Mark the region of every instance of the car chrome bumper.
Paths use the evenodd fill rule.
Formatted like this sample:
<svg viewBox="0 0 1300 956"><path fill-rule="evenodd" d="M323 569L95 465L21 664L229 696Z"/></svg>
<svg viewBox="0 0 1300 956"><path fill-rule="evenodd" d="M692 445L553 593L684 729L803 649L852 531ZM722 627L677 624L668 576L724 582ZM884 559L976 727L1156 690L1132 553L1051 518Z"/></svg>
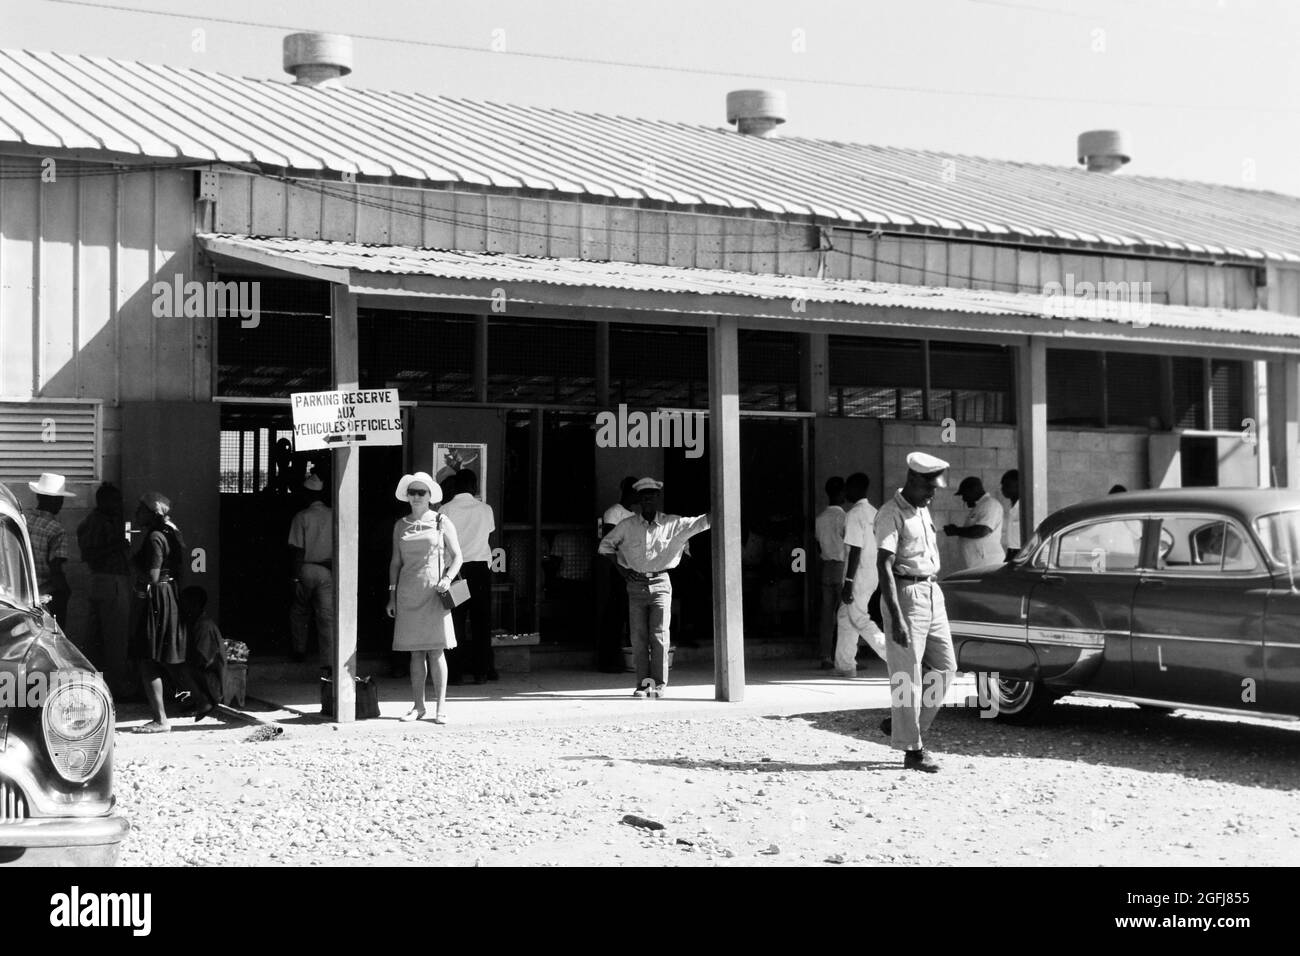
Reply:
<svg viewBox="0 0 1300 956"><path fill-rule="evenodd" d="M129 830L129 824L125 818L115 814L107 817L79 818L37 818L0 825L0 866L116 866L122 841Z"/></svg>

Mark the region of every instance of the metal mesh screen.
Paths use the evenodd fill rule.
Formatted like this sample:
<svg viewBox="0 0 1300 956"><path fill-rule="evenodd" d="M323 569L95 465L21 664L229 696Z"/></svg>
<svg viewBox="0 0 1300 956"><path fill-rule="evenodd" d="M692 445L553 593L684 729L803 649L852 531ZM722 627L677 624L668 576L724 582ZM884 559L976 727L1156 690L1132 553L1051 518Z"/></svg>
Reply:
<svg viewBox="0 0 1300 956"><path fill-rule="evenodd" d="M947 343L932 343L930 347L931 403L929 419L940 420L950 417L957 421L1004 423L1011 422L1012 366L1009 350L1005 347Z"/></svg>
<svg viewBox="0 0 1300 956"><path fill-rule="evenodd" d="M1172 373L1175 428L1204 428L1204 372L1202 359L1174 357Z"/></svg>
<svg viewBox="0 0 1300 956"><path fill-rule="evenodd" d="M611 401L641 408L706 408L708 403L707 358L707 333L703 330L655 326L613 326L610 331L609 346L610 391Z"/></svg>
<svg viewBox="0 0 1300 956"><path fill-rule="evenodd" d="M321 390L330 388L330 363L329 291L326 283L297 280L259 279L260 315L256 327L245 328L239 315L218 319L217 354L218 372L217 395L230 397L287 397L291 392ZM236 282L239 277L222 277Z"/></svg>
<svg viewBox="0 0 1300 956"><path fill-rule="evenodd" d="M1244 414L1243 389L1244 376L1243 363L1237 360L1212 360L1211 365L1211 387L1212 391L1211 428L1218 430L1240 431L1243 427L1242 423Z"/></svg>
<svg viewBox="0 0 1300 956"><path fill-rule="evenodd" d="M1099 351L1047 349L1048 424L1102 427L1102 381Z"/></svg>
<svg viewBox="0 0 1300 956"><path fill-rule="evenodd" d="M801 348L801 337L795 333L782 333L751 330L740 330L738 337L739 404L741 408L774 411L792 411L798 409L798 391Z"/></svg>
<svg viewBox="0 0 1300 956"><path fill-rule="evenodd" d="M492 402L518 402L522 404L595 404L596 332L594 324L559 321L531 321L511 319L492 319L489 324L488 369L488 400Z"/></svg>
<svg viewBox="0 0 1300 956"><path fill-rule="evenodd" d="M472 316L400 313L381 310L361 310L358 315L361 386L396 388L402 400L470 402L474 400L473 371L476 321Z"/></svg>
<svg viewBox="0 0 1300 956"><path fill-rule="evenodd" d="M921 341L897 340L849 336L831 336L829 340L829 410L832 415L877 418L924 418L923 397L924 371Z"/></svg>
<svg viewBox="0 0 1300 956"><path fill-rule="evenodd" d="M1106 353L1107 425L1123 425L1139 427L1165 427L1160 420L1160 363L1156 356L1121 353Z"/></svg>

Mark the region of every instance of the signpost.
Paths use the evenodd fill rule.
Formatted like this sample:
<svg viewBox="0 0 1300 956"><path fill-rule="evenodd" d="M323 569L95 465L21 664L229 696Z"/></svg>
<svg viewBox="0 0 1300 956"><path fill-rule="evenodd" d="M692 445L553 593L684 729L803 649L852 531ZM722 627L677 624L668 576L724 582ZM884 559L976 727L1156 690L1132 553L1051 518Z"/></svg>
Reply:
<svg viewBox="0 0 1300 956"><path fill-rule="evenodd" d="M358 448L370 446L400 446L404 442L397 389L359 389L358 382L357 333L355 299L344 287L335 287L332 294L332 362L336 391L291 393L295 452L333 450L334 520L335 649L332 664L334 721L347 724L355 719L355 702L359 508L357 499L359 478Z"/></svg>
<svg viewBox="0 0 1300 956"><path fill-rule="evenodd" d="M402 441L400 408L397 389L373 389L291 393L295 452L317 451L348 446L400 446Z"/></svg>

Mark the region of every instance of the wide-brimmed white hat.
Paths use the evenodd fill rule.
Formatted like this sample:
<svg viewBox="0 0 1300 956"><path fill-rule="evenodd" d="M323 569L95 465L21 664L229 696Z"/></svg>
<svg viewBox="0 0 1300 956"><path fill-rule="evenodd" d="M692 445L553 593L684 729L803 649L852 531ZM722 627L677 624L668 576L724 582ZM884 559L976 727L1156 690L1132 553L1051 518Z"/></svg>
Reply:
<svg viewBox="0 0 1300 956"><path fill-rule="evenodd" d="M425 485L430 491L430 504L436 504L442 501L443 493L440 485L427 472L419 471L413 474L404 475L397 484L395 496L400 501L407 501L407 492L411 484L418 483Z"/></svg>
<svg viewBox="0 0 1300 956"><path fill-rule="evenodd" d="M66 480L65 476L55 473L42 473L37 482L28 482L29 489L38 495L55 497L76 498L76 494L65 490Z"/></svg>

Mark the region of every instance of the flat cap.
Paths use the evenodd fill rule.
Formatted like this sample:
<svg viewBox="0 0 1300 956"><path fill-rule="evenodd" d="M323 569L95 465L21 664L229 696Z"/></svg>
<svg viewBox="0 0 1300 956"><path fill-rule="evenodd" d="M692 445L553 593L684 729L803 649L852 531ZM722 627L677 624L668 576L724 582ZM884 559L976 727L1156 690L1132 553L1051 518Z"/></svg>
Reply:
<svg viewBox="0 0 1300 956"><path fill-rule="evenodd" d="M648 490L659 491L663 489L663 483L650 477L644 477L633 484L633 490L639 492Z"/></svg>

